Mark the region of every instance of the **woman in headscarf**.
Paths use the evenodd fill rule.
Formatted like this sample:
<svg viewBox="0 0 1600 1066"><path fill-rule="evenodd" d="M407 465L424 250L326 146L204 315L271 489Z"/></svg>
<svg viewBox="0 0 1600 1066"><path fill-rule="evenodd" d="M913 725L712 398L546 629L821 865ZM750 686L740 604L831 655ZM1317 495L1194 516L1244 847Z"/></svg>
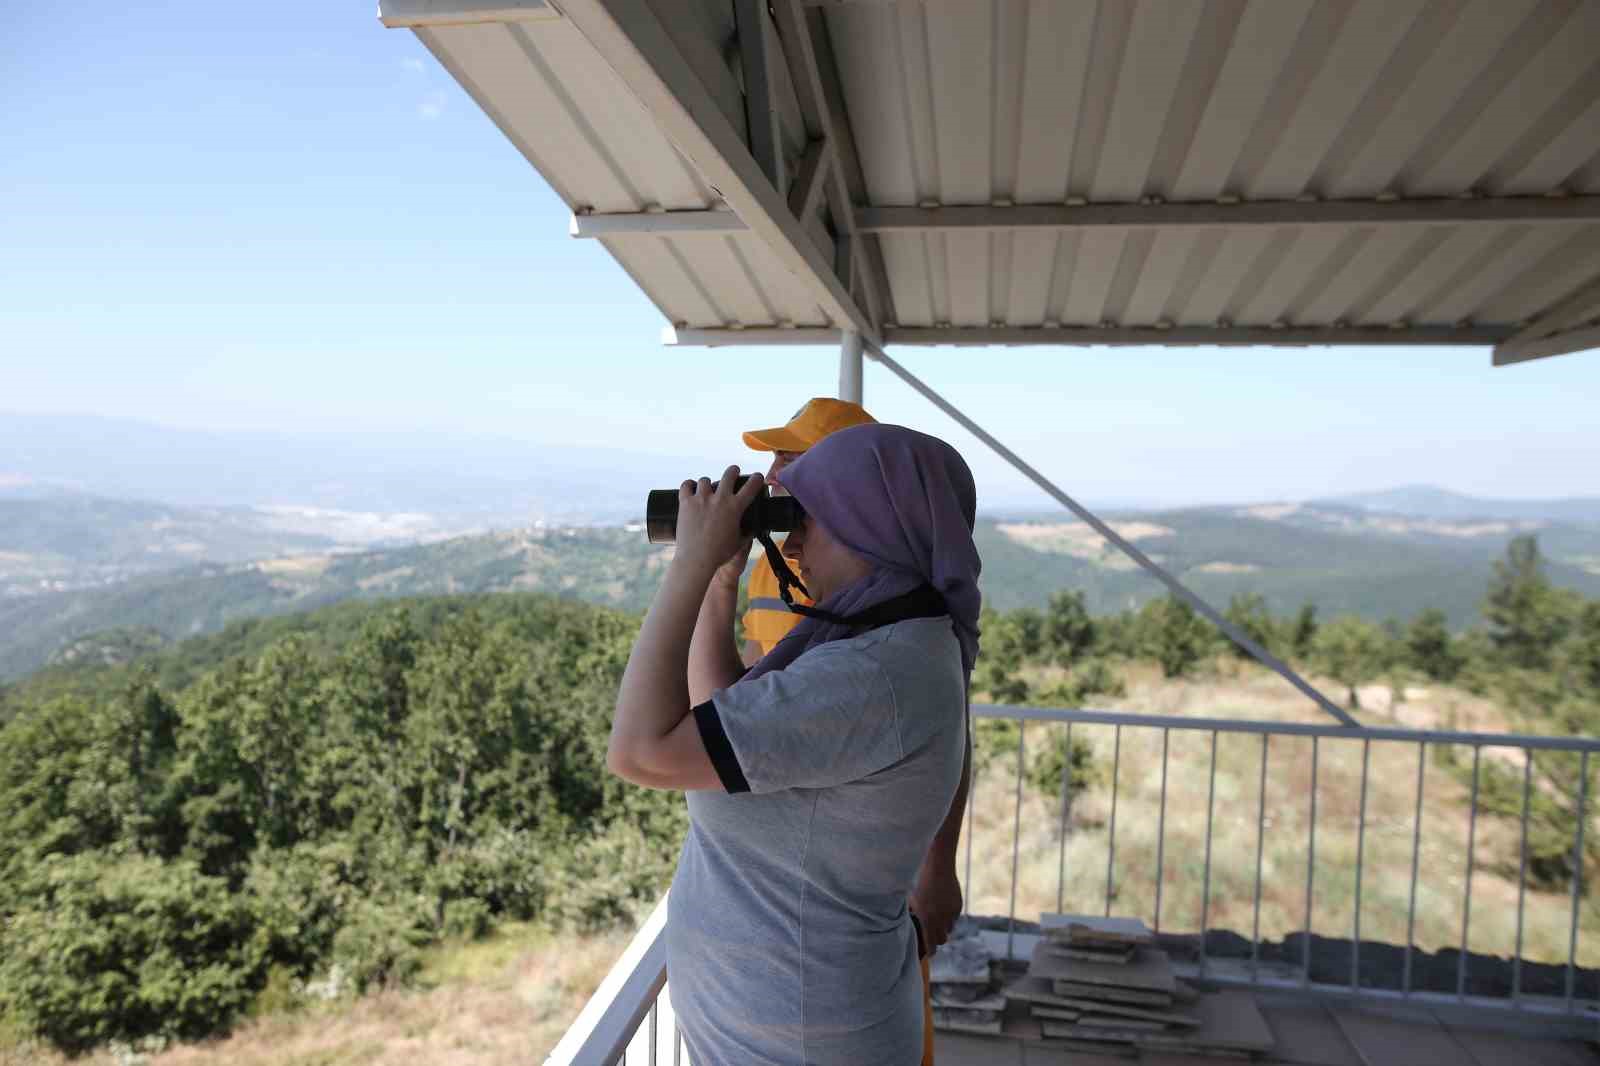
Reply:
<svg viewBox="0 0 1600 1066"><path fill-rule="evenodd" d="M907 907L908 890L960 783L967 742L966 696L977 645L979 559L972 538L976 495L968 466L948 443L902 427L866 424L830 435L785 470L781 481L807 514L783 547L817 605L790 635L744 675L730 638L702 618L712 582L738 582L750 545L739 538L739 517L761 489L760 475L731 492L738 470L680 487L676 553L641 629L621 684L608 757L612 771L638 784L686 791L691 824L671 890L666 935L671 999L695 1066L917 1066L924 1042L919 936Z"/></svg>

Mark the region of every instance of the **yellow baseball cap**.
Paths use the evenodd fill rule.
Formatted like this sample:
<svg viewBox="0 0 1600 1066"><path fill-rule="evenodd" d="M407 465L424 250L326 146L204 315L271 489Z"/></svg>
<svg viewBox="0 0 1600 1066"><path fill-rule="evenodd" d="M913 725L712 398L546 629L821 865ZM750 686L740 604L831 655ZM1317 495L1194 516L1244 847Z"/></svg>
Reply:
<svg viewBox="0 0 1600 1066"><path fill-rule="evenodd" d="M875 419L856 403L825 397L810 399L785 426L750 431L743 433L743 441L751 450L802 452L836 431L858 425L875 423Z"/></svg>

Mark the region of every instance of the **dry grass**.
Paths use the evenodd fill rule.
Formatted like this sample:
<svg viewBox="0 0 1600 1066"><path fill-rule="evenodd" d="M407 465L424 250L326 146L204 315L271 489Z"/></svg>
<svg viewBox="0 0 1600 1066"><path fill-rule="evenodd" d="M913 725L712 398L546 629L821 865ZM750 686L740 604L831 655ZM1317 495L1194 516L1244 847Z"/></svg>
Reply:
<svg viewBox="0 0 1600 1066"><path fill-rule="evenodd" d="M1154 729L1123 729L1119 759L1113 727L1076 726L1072 734L1091 743L1103 781L1076 800L1063 849L1059 797L1023 792L1015 912L1022 919L1058 909L1098 914L1105 906L1109 857L1113 911L1156 921L1158 855L1161 869L1160 927L1175 932L1201 928L1211 733L1173 730L1167 755L1165 836L1161 843L1162 733ZM1268 743L1264 803L1262 795L1262 741L1256 736L1223 734L1218 739L1207 926L1251 935L1256 922L1258 839L1261 874L1259 934L1273 940L1305 928L1312 740L1279 737ZM1413 744L1373 744L1367 776L1366 833L1358 840L1363 751L1360 741L1323 740L1317 744L1316 831L1311 928L1322 935L1348 938L1354 925L1358 847L1361 853L1361 938L1404 944L1407 936L1419 748ZM1460 945L1467 852L1469 795L1461 780L1430 755L1423 769L1423 804L1413 942L1428 950ZM1128 696L1094 701L1096 706L1160 715L1317 722L1321 712L1274 675L1224 662L1218 676L1178 682L1162 680L1152 665L1127 667ZM1511 956L1516 945L1518 836L1515 825L1481 816L1477 822L1469 940L1472 951ZM1016 786L1014 758L997 760L978 780L970 894L974 913L1007 914L1010 907ZM1449 688L1413 689L1391 715L1386 686L1362 692L1367 724L1505 730L1505 717L1493 704ZM1570 913L1570 891L1536 892L1529 888L1524 911L1523 955L1533 961L1566 962ZM1065 741L1064 725L1033 723L1026 732L1029 752ZM1580 937L1579 962L1600 965L1600 934ZM1113 762L1117 765L1114 857L1110 854ZM1512 759L1513 753L1485 750L1484 758Z"/></svg>
<svg viewBox="0 0 1600 1066"><path fill-rule="evenodd" d="M226 1038L137 1057L106 1050L74 1061L39 1048L0 1045L0 1066L120 1066L131 1061L146 1066L521 1066L542 1061L624 948L632 934L623 932L593 937L554 937L524 926L511 926L478 943L441 946L433 951L416 989L379 991L354 1001L324 1004L247 1021Z"/></svg>

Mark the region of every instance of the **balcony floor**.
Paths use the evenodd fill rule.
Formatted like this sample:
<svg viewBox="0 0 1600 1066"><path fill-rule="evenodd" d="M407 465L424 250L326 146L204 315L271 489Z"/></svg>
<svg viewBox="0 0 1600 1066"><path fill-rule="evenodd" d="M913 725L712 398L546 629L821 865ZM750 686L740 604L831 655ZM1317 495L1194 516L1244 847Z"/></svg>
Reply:
<svg viewBox="0 0 1600 1066"><path fill-rule="evenodd" d="M1277 1045L1272 1053L1257 1060L1149 1051L1127 1056L1061 1050L999 1038L940 1032L936 1038L937 1066L1238 1066L1249 1061L1268 1066L1600 1066L1600 1055L1591 1041L1540 1038L1527 1032L1513 1033L1452 1024L1424 1008L1363 1008L1341 1005L1334 1006L1260 993L1256 999L1273 1032Z"/></svg>

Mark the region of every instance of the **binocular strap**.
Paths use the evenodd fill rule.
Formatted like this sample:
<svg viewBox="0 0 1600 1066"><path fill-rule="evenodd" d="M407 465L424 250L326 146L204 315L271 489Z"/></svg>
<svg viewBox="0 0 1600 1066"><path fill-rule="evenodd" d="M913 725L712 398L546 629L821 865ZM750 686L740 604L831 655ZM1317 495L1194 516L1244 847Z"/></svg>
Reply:
<svg viewBox="0 0 1600 1066"><path fill-rule="evenodd" d="M848 626L863 632L885 625L913 618L934 617L950 614L944 598L936 589L926 584L849 616L843 616L812 606L795 603L792 589L798 588L803 595L811 595L791 569L768 533L757 534L779 585L780 597L791 612L836 624Z"/></svg>

